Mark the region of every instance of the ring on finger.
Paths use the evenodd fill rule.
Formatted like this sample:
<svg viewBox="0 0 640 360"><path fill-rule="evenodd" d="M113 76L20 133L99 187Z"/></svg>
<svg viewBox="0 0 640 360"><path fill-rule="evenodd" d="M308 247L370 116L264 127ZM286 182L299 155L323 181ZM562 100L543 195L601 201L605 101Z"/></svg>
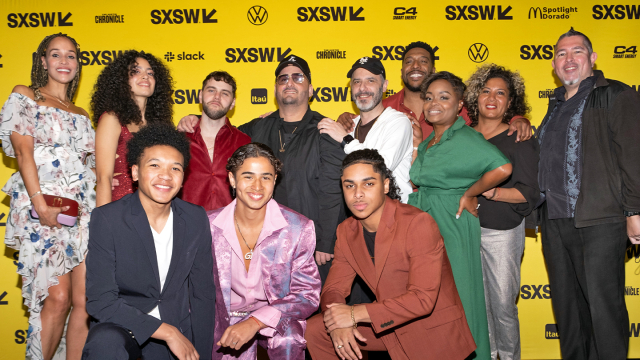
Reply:
<svg viewBox="0 0 640 360"><path fill-rule="evenodd" d="M338 344L337 349L339 349L343 348L343 345L339 345Z"/></svg>

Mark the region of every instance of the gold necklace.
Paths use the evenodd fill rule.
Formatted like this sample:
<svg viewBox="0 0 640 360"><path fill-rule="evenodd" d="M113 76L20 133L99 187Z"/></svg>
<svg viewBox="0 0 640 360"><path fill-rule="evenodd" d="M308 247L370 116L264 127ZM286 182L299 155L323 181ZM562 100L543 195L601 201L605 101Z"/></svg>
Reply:
<svg viewBox="0 0 640 360"><path fill-rule="evenodd" d="M239 224L237 220L237 217L234 213L234 217L238 231L240 234L247 247L250 251L245 254L244 257L247 260L251 260L253 255L253 249L250 247L249 246L240 229Z"/></svg>
<svg viewBox="0 0 640 360"><path fill-rule="evenodd" d="M53 95L45 92L45 94L50 96L56 99L57 100L68 109L71 103L69 101L69 104L65 104L61 99L56 96ZM41 88L40 87L40 92L42 92Z"/></svg>
<svg viewBox="0 0 640 360"><path fill-rule="evenodd" d="M279 128L279 139L280 147L279 152L285 152L284 146L287 144L282 142L281 130ZM292 132L291 134L293 135L297 129L297 125Z"/></svg>

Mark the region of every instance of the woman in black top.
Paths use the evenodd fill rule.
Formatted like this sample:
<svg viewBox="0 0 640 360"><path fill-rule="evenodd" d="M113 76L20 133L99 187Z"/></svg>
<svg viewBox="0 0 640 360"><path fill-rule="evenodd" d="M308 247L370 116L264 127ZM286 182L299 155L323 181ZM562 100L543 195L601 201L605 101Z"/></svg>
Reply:
<svg viewBox="0 0 640 360"><path fill-rule="evenodd" d="M474 129L481 133L509 159L513 167L512 175L504 182L497 187L487 191L478 199L480 224L482 228L481 249L485 293L492 359L496 359L499 353L501 360L520 360L520 342L518 313L516 302L520 285L520 265L525 243L524 219L534 208L539 198L538 177L537 173L538 169L539 149L536 141L515 142L513 138L507 136L509 125L509 119L516 115L524 115L530 110L526 103L524 81L520 75L495 64L487 64L479 68L468 80L465 100Z"/></svg>

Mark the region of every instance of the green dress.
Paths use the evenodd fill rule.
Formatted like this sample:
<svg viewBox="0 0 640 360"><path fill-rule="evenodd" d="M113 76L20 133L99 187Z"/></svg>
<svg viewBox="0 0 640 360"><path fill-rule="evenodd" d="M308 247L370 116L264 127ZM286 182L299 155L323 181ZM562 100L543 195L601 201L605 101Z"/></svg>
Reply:
<svg viewBox="0 0 640 360"><path fill-rule="evenodd" d="M420 189L410 195L408 203L429 213L435 220L443 237L445 246L451 265L456 285L464 308L467 321L476 343L476 360L491 359L480 250L481 230L479 219L465 210L459 219L455 218L459 205L459 200L466 190L481 178L483 174L510 162L496 147L485 140L483 136L467 125L461 116L453 125L443 133L442 138L438 143L427 149L428 142L434 137L434 132L418 146L418 155L410 170L410 179Z"/></svg>

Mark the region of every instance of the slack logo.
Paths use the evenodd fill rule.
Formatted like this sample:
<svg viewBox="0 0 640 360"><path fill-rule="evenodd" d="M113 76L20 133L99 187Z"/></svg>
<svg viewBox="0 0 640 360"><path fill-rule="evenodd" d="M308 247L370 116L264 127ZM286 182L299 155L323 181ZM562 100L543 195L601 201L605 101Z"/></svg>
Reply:
<svg viewBox="0 0 640 360"><path fill-rule="evenodd" d="M521 292L520 296L523 300L534 299L551 299L550 287L547 283L546 285L523 285L520 290Z"/></svg>
<svg viewBox="0 0 640 360"><path fill-rule="evenodd" d="M556 324L546 324L545 327L545 338L548 339L559 339L559 333Z"/></svg>
<svg viewBox="0 0 640 360"><path fill-rule="evenodd" d="M268 99L267 94L267 89L265 88L255 88L251 90L251 103L254 104L266 104Z"/></svg>
<svg viewBox="0 0 640 360"><path fill-rule="evenodd" d="M208 12L204 9L173 9L163 10L153 9L150 14L152 24L180 24L184 23L188 24L205 23L217 23L217 19L214 19L213 16L216 12L215 8Z"/></svg>
<svg viewBox="0 0 640 360"><path fill-rule="evenodd" d="M180 54L179 52L176 56L171 52L167 52L164 56L165 60L168 62L172 62L177 56L177 61L188 60L205 60L204 55L206 54L200 52L196 53L187 53L183 52Z"/></svg>
<svg viewBox="0 0 640 360"><path fill-rule="evenodd" d="M348 7L348 19L347 16L347 6L341 7L300 7L296 10L298 15L297 19L301 22L322 21L322 22L333 21L364 21L365 17L359 15L363 12L364 8L360 6L355 12L353 6Z"/></svg>
<svg viewBox="0 0 640 360"><path fill-rule="evenodd" d="M520 58L524 60L534 60L538 59L541 60L546 59L544 60L549 60L553 58L553 45L523 45L519 48L521 53Z"/></svg>
<svg viewBox="0 0 640 360"><path fill-rule="evenodd" d="M57 26L73 26L73 22L68 21L72 15L69 11L63 18L62 12L52 12L50 13L10 13L7 17L8 22L7 24L10 28L31 27L51 27L56 26L56 18L57 20Z"/></svg>
<svg viewBox="0 0 640 360"><path fill-rule="evenodd" d="M274 59L279 62L290 54L292 50L288 48L283 52L281 47L276 48L227 48L225 52L226 57L225 58L226 62L230 63L239 62L249 62L254 63L259 61L262 62L274 62Z"/></svg>

